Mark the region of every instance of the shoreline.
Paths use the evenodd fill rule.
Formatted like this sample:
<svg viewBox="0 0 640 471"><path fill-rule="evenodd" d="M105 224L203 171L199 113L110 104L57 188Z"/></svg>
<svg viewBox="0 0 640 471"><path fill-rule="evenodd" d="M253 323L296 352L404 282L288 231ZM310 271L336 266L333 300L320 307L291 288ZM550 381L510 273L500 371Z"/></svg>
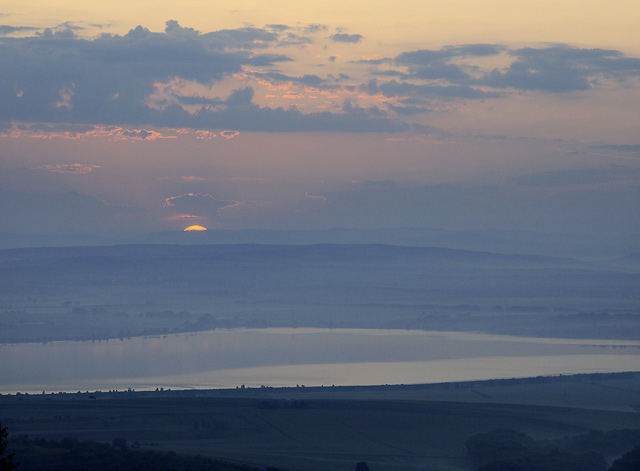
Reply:
<svg viewBox="0 0 640 471"><path fill-rule="evenodd" d="M582 383L586 381L635 380L640 381L640 371L629 371L625 372L563 374L555 375L544 375L532 377L426 383L405 384L317 386L282 386L278 387L266 386L255 387L245 386L230 388L198 389L194 388L176 389L137 390L133 389L124 390L63 392L23 393L0 393L0 401L15 397L23 400L49 398L64 399L86 399L90 400L122 398L141 399L152 397L212 397L261 398L268 397L274 399L294 396L309 397L313 396L350 393L363 394L381 392L413 392L462 390L480 388L496 388L527 385L547 385L553 383Z"/></svg>

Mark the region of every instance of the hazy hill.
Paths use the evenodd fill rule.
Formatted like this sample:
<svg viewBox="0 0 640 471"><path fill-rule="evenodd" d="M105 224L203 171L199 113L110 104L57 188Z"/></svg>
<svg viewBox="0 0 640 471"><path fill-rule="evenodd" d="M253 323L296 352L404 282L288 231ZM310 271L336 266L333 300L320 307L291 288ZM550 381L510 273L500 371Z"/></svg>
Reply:
<svg viewBox="0 0 640 471"><path fill-rule="evenodd" d="M92 247L29 248L0 250L0 280L4 288L0 293L0 323L4 325L1 341L41 338L33 334L41 329L58 339L62 333L55 327L64 315L68 338L121 336L219 327L300 325L334 327L390 327L459 330L478 330L531 335L638 337L640 272L566 258L531 255L513 255L442 248L381 245L271 245L237 244L233 245L127 245Z"/></svg>
<svg viewBox="0 0 640 471"><path fill-rule="evenodd" d="M9 233L0 233L0 249L32 247L93 246L132 244L188 245L235 244L270 244L275 245L350 244L387 244L414 247L447 247L452 249L509 253L526 253L542 255L566 256L590 259L597 258L616 258L640 250L640 235L619 236L591 234L551 233L516 231L456 231L437 228L421 227L419 228L365 229L339 228L320 230L215 230L199 232L168 231L130 235L108 235L68 234L53 235Z"/></svg>

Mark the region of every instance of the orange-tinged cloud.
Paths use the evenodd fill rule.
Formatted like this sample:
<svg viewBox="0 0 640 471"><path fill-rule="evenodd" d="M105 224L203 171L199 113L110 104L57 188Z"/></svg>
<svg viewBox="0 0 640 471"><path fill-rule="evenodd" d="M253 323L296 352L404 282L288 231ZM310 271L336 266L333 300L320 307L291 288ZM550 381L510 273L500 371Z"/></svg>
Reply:
<svg viewBox="0 0 640 471"><path fill-rule="evenodd" d="M38 169L47 170L55 173L70 174L87 174L91 172L95 169L101 168L101 166L95 165L88 165L76 163L74 164L43 165L35 168Z"/></svg>
<svg viewBox="0 0 640 471"><path fill-rule="evenodd" d="M180 179L184 181L192 182L196 181L197 182L201 181L205 181L208 179L204 177L190 176L181 176Z"/></svg>
<svg viewBox="0 0 640 471"><path fill-rule="evenodd" d="M197 130L199 131L195 131L196 139L212 139L217 136L214 132L203 130Z"/></svg>
<svg viewBox="0 0 640 471"><path fill-rule="evenodd" d="M305 198L308 198L314 200L320 201L324 203L328 202L327 201L327 198L321 195L315 195L308 192L305 193Z"/></svg>
<svg viewBox="0 0 640 471"><path fill-rule="evenodd" d="M131 129L118 126L78 126L63 124L54 125L44 124L20 124L13 122L11 128L6 131L0 133L0 135L15 138L21 138L23 137L41 139L52 139L56 138L74 140L78 140L86 138L105 138L112 141L154 141L160 139L175 139L177 136L167 135L154 130L142 129Z"/></svg>
<svg viewBox="0 0 640 471"><path fill-rule="evenodd" d="M174 220L193 219L202 219L202 217L200 216L188 214L178 214L167 219Z"/></svg>
<svg viewBox="0 0 640 471"><path fill-rule="evenodd" d="M199 225L191 225L184 229L185 232L190 231L205 231L208 229L203 226Z"/></svg>
<svg viewBox="0 0 640 471"><path fill-rule="evenodd" d="M220 134L221 136L227 139L232 139L241 133L239 131L231 130L223 130L225 131L221 131Z"/></svg>

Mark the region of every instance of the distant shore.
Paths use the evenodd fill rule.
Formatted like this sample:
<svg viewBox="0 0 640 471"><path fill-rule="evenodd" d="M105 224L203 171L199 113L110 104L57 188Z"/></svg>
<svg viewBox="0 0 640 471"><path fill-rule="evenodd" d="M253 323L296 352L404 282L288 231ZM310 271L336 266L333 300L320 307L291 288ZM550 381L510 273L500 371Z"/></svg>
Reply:
<svg viewBox="0 0 640 471"><path fill-rule="evenodd" d="M23 393L11 394L0 394L0 402L52 400L102 400L163 398L238 398L276 400L330 400L334 399L393 400L440 400L456 402L484 402L526 404L595 408L602 406L607 409L632 410L640 411L640 372L597 373L470 381L414 384L397 384L354 386L243 387L220 389L169 389L159 388L154 391L119 390L103 391L87 391L34 394ZM563 392L548 392L559 387ZM542 390L548 390L544 396L537 393ZM610 403L606 404L601 402L605 396ZM606 395L597 395L598 391L606 392Z"/></svg>

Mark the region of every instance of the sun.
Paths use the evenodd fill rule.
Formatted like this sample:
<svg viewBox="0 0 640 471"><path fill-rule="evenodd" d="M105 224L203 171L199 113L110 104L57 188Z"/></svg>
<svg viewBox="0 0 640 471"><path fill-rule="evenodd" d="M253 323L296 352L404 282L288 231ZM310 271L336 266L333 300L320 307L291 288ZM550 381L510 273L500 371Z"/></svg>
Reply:
<svg viewBox="0 0 640 471"><path fill-rule="evenodd" d="M203 226L199 225L192 225L190 226L185 228L184 231L207 231L207 228Z"/></svg>

